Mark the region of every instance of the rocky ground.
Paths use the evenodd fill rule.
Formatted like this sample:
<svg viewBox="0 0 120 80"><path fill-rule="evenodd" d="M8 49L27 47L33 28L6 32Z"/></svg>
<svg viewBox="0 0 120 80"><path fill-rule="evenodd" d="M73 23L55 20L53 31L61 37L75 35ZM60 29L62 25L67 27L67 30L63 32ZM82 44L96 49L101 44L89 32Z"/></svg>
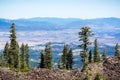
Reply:
<svg viewBox="0 0 120 80"><path fill-rule="evenodd" d="M120 56L118 57L109 57L103 64L103 68L104 74L108 77L109 77L110 80L120 80Z"/></svg>
<svg viewBox="0 0 120 80"><path fill-rule="evenodd" d="M109 57L109 58L104 61L105 62L97 63L93 63L89 64L85 71L83 72L81 72L81 69L80 69L69 71L56 69L56 70L41 69L39 68L40 69L37 68L33 69L28 72L24 73L19 73L15 71L10 70L6 68L0 68L0 80L83 80L87 75L89 79L89 80L93 80L97 73L99 73L102 78L104 77L109 79L112 80L120 80L119 77L120 79L120 57Z"/></svg>

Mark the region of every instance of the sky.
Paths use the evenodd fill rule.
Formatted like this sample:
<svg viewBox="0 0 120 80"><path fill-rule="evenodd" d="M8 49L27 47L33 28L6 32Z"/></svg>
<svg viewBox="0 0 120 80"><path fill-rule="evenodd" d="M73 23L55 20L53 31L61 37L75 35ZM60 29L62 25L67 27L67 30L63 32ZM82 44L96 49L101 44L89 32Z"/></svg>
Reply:
<svg viewBox="0 0 120 80"><path fill-rule="evenodd" d="M120 18L120 0L0 0L0 18L12 19L25 18L42 17L51 17L68 18L78 18L85 19L98 18L111 17L115 17Z"/></svg>

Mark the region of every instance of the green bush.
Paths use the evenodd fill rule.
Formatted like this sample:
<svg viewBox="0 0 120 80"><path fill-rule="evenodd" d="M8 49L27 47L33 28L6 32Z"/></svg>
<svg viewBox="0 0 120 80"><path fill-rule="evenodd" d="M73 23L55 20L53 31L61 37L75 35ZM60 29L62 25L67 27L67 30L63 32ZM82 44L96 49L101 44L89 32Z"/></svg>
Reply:
<svg viewBox="0 0 120 80"><path fill-rule="evenodd" d="M97 75L96 75L94 80L100 80L100 74L98 72Z"/></svg>
<svg viewBox="0 0 120 80"><path fill-rule="evenodd" d="M22 69L19 71L23 72L27 72L31 69L27 68L23 68L25 69Z"/></svg>

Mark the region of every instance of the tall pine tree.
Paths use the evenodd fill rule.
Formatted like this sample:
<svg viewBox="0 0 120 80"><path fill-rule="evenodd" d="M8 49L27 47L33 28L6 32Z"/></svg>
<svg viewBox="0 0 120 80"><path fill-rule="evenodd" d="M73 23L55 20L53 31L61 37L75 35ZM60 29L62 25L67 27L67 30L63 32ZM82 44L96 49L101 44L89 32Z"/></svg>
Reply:
<svg viewBox="0 0 120 80"><path fill-rule="evenodd" d="M100 60L100 55L98 49L97 39L95 39L94 44L94 62L99 62Z"/></svg>
<svg viewBox="0 0 120 80"><path fill-rule="evenodd" d="M44 53L43 49L40 53L40 62L38 68L45 68L45 61L44 57Z"/></svg>
<svg viewBox="0 0 120 80"><path fill-rule="evenodd" d="M82 27L80 30L79 35L79 39L80 43L79 47L83 49L80 53L82 60L84 64L88 62L88 46L92 43L89 41L89 37L93 36L93 34L89 27Z"/></svg>
<svg viewBox="0 0 120 80"><path fill-rule="evenodd" d="M4 61L5 59L4 64L6 67L9 67L8 61L9 59L9 44L8 41L5 45L3 53L4 57Z"/></svg>
<svg viewBox="0 0 120 80"><path fill-rule="evenodd" d="M70 50L70 47L68 45L64 45L63 52L63 53L59 61L58 62L58 68L63 69L73 69L73 53L71 48Z"/></svg>
<svg viewBox="0 0 120 80"><path fill-rule="evenodd" d="M20 68L23 69L27 69L28 71L29 65L29 48L27 44L26 45L22 44L21 50L21 54L20 55L20 50L19 45L16 38L16 32L15 25L13 22L12 25L10 28L11 29L10 32L10 46L8 42L6 43L2 56L3 60L2 58L2 63L3 63L5 67L10 67L12 69L19 70L20 72Z"/></svg>
<svg viewBox="0 0 120 80"><path fill-rule="evenodd" d="M66 57L67 57L67 66L66 64L67 69L73 69L73 54L72 49L70 49Z"/></svg>
<svg viewBox="0 0 120 80"><path fill-rule="evenodd" d="M19 68L20 66L19 62L20 63L19 59L20 61L19 57L20 59L19 52L19 47L18 43L16 39L15 25L13 22L11 27L10 34L11 32L10 37L10 43L9 56L10 54L8 62L10 67L13 68Z"/></svg>
<svg viewBox="0 0 120 80"><path fill-rule="evenodd" d="M25 57L25 46L22 42L21 49L21 56L20 54L21 60L21 69L25 69L27 67Z"/></svg>
<svg viewBox="0 0 120 80"><path fill-rule="evenodd" d="M25 47L25 59L27 68L30 68L29 63L30 65L30 52L28 44L26 44Z"/></svg>
<svg viewBox="0 0 120 80"><path fill-rule="evenodd" d="M67 55L69 51L69 46L68 45L64 45L63 54L62 55L62 59L63 69L66 69L67 67Z"/></svg>
<svg viewBox="0 0 120 80"><path fill-rule="evenodd" d="M4 61L4 55L2 53L0 56L0 66L5 67L5 63L4 65L5 61L4 63L5 59Z"/></svg>
<svg viewBox="0 0 120 80"><path fill-rule="evenodd" d="M58 61L58 67L59 69L63 69L62 61L61 57Z"/></svg>
<svg viewBox="0 0 120 80"><path fill-rule="evenodd" d="M103 50L102 59L105 60L107 58L106 53L106 49Z"/></svg>
<svg viewBox="0 0 120 80"><path fill-rule="evenodd" d="M92 51L90 49L89 54L88 60L90 64L91 63L93 58L92 55Z"/></svg>
<svg viewBox="0 0 120 80"><path fill-rule="evenodd" d="M51 43L47 43L46 47L45 48L45 58L44 56L45 60L45 68L50 69L54 68L53 67L52 56L52 52Z"/></svg>
<svg viewBox="0 0 120 80"><path fill-rule="evenodd" d="M27 43L26 45L22 43L20 50L21 49L20 59L21 57L21 69L26 70L30 69L29 68L29 59L30 57L29 52L29 48Z"/></svg>

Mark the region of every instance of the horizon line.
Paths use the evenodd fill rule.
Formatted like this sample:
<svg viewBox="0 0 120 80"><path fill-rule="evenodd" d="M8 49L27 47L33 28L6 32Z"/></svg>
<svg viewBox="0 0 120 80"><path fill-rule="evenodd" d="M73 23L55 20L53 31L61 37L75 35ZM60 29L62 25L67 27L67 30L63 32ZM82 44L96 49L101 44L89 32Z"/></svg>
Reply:
<svg viewBox="0 0 120 80"><path fill-rule="evenodd" d="M18 18L8 18L0 17L0 19L4 19L13 20L26 19L39 18L52 18L65 19L80 19L84 20L91 19L96 19L109 18L120 18L120 17L102 17L90 18L83 18L71 17L41 17L37 16L39 17L32 17L22 18L24 17Z"/></svg>

